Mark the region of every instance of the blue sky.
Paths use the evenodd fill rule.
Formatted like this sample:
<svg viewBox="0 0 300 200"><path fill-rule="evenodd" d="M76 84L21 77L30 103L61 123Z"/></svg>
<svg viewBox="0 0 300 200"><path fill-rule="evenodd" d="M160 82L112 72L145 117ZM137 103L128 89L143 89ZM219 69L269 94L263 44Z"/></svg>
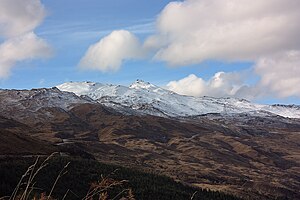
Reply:
<svg viewBox="0 0 300 200"><path fill-rule="evenodd" d="M54 56L48 59L38 60L34 60L18 63L11 76L7 79L1 81L1 87L6 88L18 88L47 87L54 86L65 81L81 81L88 80L102 82L128 84L138 78L150 79L155 78L140 72L142 67L146 70L157 65L164 65L161 63L137 62L136 61L124 63L124 67L128 67L130 71L125 70L124 72L112 73L97 73L89 71L79 71L77 67L79 61L91 43L92 44L115 29L136 28L136 32L146 32L144 33L138 33L140 37L144 37L152 31L154 31L154 21L157 15L169 1L156 1L150 4L145 0L117 1L108 0L104 1L94 0L63 0L45 0L41 2L45 5L47 12L47 16L43 22L36 30L36 34L44 38L51 46L54 50Z"/></svg>
<svg viewBox="0 0 300 200"><path fill-rule="evenodd" d="M255 45L255 40L251 43L242 44L239 40L227 41L226 31L222 23L218 28L218 18L211 17L210 21L215 21L217 29L225 32L222 36L226 45L223 49L223 42L215 48L215 40L210 38L201 43L201 39L206 37L201 28L211 29L211 25L205 27L207 23L198 22L207 15L201 10L203 6L199 0L191 0L168 4L173 1L160 0L158 1L136 0L26 0L27 3L38 2L44 9L45 16L30 29L20 31L19 35L24 34L28 31L33 31L36 36L44 41L52 51L51 56L40 56L30 55L28 59L22 59L9 65L10 74L0 79L0 88L7 88L26 89L42 87L51 87L67 81L90 81L128 85L137 79L141 79L173 90L179 93L197 96L205 95L218 96L233 96L250 99L255 102L264 103L292 103L299 104L300 89L291 88L291 92L286 94L284 90L290 86L280 82L281 87L273 87L277 79L282 81L286 77L280 77L281 71L279 65L277 74L270 76L268 70L277 69L277 67L266 67L261 60L261 54L265 60L286 64L285 56L278 56L277 52L270 52L266 46ZM98 45L97 52L105 51L99 45L99 41L111 34L115 30L125 30L140 43L140 48L144 48L147 40L153 36L159 39L160 43L168 42L166 46L161 45L142 58L137 58L132 55L123 54L121 65L116 67L117 70L104 70L102 65L95 63L93 70L87 66L79 67L80 60L87 54L88 48L92 45ZM290 41L282 40L282 44L274 47L279 52L292 50L298 52L299 45L291 45ZM240 36L249 30L244 28L244 22L234 22L233 27L241 31ZM15 35L11 34L7 35L1 34L0 28L1 44L14 39ZM209 5L207 10L213 12L220 13L219 6ZM173 46L182 51L183 57L176 56L173 49L167 48ZM259 22L266 18L258 12L253 14ZM201 52L200 45L208 45L208 49L214 50ZM276 8L268 7L275 14L271 17L276 20ZM199 42L194 44L188 41L188 37ZM250 86L249 90L239 90L243 86ZM262 31L262 35L271 30L262 30L258 28L258 32ZM214 0L215 4L223 5L222 1ZM230 53L232 48L239 41L239 45ZM299 72L299 66L295 67L294 74ZM190 33L199 31L199 37ZM299 29L289 31L294 35ZM278 31L277 37L285 35ZM188 78L193 73L197 78ZM219 72L225 72L220 76L215 75ZM287 5L296 1L288 0ZM231 20L231 16L225 16L224 25L227 17ZM247 33L243 39L251 36ZM178 60L172 61L175 57L179 57ZM239 6L239 1L233 1ZM241 53L235 49L241 48ZM252 5L256 7L266 5ZM196 14L203 12L203 16ZM223 84L217 88L216 84ZM278 14L285 15L284 11ZM195 15L200 18L195 20ZM184 89L191 86L190 90ZM27 23L30 24L30 17ZM124 51L128 51L128 46ZM257 38L262 37L258 34ZM197 13L192 16L193 12Z"/></svg>

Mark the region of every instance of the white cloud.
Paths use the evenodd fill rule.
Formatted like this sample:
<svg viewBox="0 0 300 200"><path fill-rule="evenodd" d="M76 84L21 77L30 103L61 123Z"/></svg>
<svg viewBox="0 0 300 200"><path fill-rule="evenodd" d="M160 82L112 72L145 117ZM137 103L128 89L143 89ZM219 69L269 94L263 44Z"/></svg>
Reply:
<svg viewBox="0 0 300 200"><path fill-rule="evenodd" d="M165 61L171 65L183 65L199 63L205 60L213 59L234 61L249 60L254 60L263 55L272 54L279 51L300 48L300 41L298 38L300 30L300 11L300 0L269 0L259 1L237 0L188 0L181 2L173 2L168 4L161 13L157 21L158 33L145 42L150 46L160 46L155 58L160 60ZM158 45L163 43L163 47Z"/></svg>
<svg viewBox="0 0 300 200"><path fill-rule="evenodd" d="M260 78L258 81L250 85L246 84L247 77L245 72L238 72L230 73L218 72L213 77L206 81L196 75L192 74L180 80L172 81L167 84L167 88L177 93L185 95L198 96L229 97L234 97L247 99L251 100L256 99L261 99L267 97L271 97L284 98L293 96L300 97L300 55L300 51L289 51L261 57L254 66L254 71Z"/></svg>
<svg viewBox="0 0 300 200"><path fill-rule="evenodd" d="M177 81L172 81L167 84L167 88L170 90L183 95L198 96L196 97L204 96L223 97L236 96L240 88L244 87L242 80L242 75L238 73L233 73L217 72L210 80L206 81L201 78L196 76L197 75L191 74L184 78Z"/></svg>
<svg viewBox="0 0 300 200"><path fill-rule="evenodd" d="M144 44L146 47L156 49L157 52L155 58L166 62L171 65L176 65L180 66L199 63L206 60L237 61L251 61L255 63L254 70L260 78L257 82L249 86L231 77L227 79L227 73L217 74L208 81L206 81L194 75L191 75L178 81L172 81L167 86L172 90L179 93L197 96L207 95L212 96L232 96L250 99L274 96L282 98L293 96L300 96L300 91L299 87L300 83L300 42L299 38L300 30L300 14L299 10L300 6L300 1L296 0L269 0L259 1L237 0L223 1L225 0L187 0L182 2L173 2L168 4L161 13L157 20L157 33L149 37ZM213 86L216 83L220 83L218 87Z"/></svg>
<svg viewBox="0 0 300 200"><path fill-rule="evenodd" d="M44 7L39 0L0 0L0 36L4 37L5 41L0 44L0 78L7 78L10 74L12 68L18 62L30 59L41 58L47 57L51 55L51 49L47 43L42 39L37 36L33 31L42 21L45 16L45 11Z"/></svg>
<svg viewBox="0 0 300 200"><path fill-rule="evenodd" d="M255 66L255 70L258 75L262 77L259 83L261 87L267 88L269 92L277 96L282 98L292 96L296 96L300 97L300 51L287 51L289 52L279 53L261 58L260 58Z"/></svg>
<svg viewBox="0 0 300 200"><path fill-rule="evenodd" d="M10 74L10 69L18 62L30 59L49 57L51 54L51 50L46 42L40 38L39 38L32 32L21 36L14 38L6 40L5 42L0 45L0 78L5 78L9 76Z"/></svg>
<svg viewBox="0 0 300 200"><path fill-rule="evenodd" d="M249 61L256 63L253 69L261 79L249 86L242 81L245 77L237 73L216 73L210 80L206 81L194 75L176 81L172 81L168 84L168 88L178 93L196 96L208 95L213 96L232 96L250 99L268 96L286 97L291 96L299 96L300 70L299 62L300 42L299 38L300 32L300 0L266 0L260 1L238 0L186 0L171 2L165 7L156 20L156 33L147 37L142 46L136 37L127 31L115 31L95 44L91 46L85 56L81 61L81 65L85 68L96 69L103 71L118 70L123 60L140 57L140 52L152 52L155 60L164 61L170 65L181 66L200 63L206 60L216 60L228 62Z"/></svg>
<svg viewBox="0 0 300 200"><path fill-rule="evenodd" d="M206 90L206 82L201 78L200 78L193 74L190 74L190 75L184 78L177 81L172 81L167 84L167 89L168 89L175 92L179 94L193 96L202 96L206 95L204 94Z"/></svg>
<svg viewBox="0 0 300 200"><path fill-rule="evenodd" d="M0 0L0 35L7 37L11 37L21 35L25 33L29 32L35 29L42 21L46 15L44 6L41 4L40 0Z"/></svg>
<svg viewBox="0 0 300 200"><path fill-rule="evenodd" d="M137 37L131 33L127 31L123 30L113 31L113 32L107 36L103 38L98 42L90 46L83 58L81 60L79 66L83 69L88 69L99 70L103 72L112 71L117 71L120 67L123 61L127 59L136 59L144 57L144 52L142 47Z"/></svg>

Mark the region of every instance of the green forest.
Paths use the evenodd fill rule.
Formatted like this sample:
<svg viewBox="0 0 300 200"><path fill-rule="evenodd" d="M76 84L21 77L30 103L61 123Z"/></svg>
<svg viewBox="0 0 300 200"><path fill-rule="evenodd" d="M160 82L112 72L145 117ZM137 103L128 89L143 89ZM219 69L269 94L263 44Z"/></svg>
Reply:
<svg viewBox="0 0 300 200"><path fill-rule="evenodd" d="M30 199L34 197L34 195L49 194L60 172L62 176L58 179L50 198L57 199L84 199L93 186L102 184L104 179L108 182L115 181L114 187L109 187L104 193L107 199L121 199L121 197L127 197L129 193L131 199L151 200L155 199L164 200L181 200L185 199L204 200L236 200L238 198L222 193L204 190L197 188L190 187L174 181L172 179L165 176L148 173L133 169L126 168L121 166L111 165L100 163L94 160L89 160L80 158L62 157L58 156L53 158L48 161L47 165L40 170L32 182L35 185L31 189ZM18 184L23 174L25 173L29 166L36 162L36 158L16 158L9 157L0 159L0 197L9 198ZM19 190L23 191L26 184L21 184ZM40 164L46 159L40 159L36 165Z"/></svg>

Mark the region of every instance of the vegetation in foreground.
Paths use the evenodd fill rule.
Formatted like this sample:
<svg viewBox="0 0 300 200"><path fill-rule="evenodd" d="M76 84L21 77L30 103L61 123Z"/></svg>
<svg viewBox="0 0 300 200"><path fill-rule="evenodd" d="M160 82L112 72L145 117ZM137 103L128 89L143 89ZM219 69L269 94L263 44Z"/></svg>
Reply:
<svg viewBox="0 0 300 200"><path fill-rule="evenodd" d="M35 199L100 199L104 200L113 199L126 199L130 200L135 199L157 199L162 200L167 199L174 200L178 199L225 200L236 200L237 198L223 193L204 190L198 188L188 187L169 178L164 176L141 172L140 171L117 166L100 163L96 161L77 158L55 156L51 156L46 159L24 158L4 158L0 160L0 196L4 199L16 199L20 200Z"/></svg>

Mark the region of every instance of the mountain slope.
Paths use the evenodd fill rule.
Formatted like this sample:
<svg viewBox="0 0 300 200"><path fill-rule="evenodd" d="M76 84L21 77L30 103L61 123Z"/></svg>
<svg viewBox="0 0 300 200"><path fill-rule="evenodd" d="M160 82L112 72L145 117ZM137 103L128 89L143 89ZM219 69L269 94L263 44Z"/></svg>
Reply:
<svg viewBox="0 0 300 200"><path fill-rule="evenodd" d="M252 199L264 199L280 197L286 197L290 199L300 199L300 192L300 148L300 119L291 119L272 114L263 110L253 110L238 113L238 109L245 110L247 104L252 109L253 105L246 101L241 100L227 99L203 98L197 98L182 96L146 83L139 83L130 87L107 85L101 85L99 91L104 91L103 86L111 96L106 97L101 94L99 100L107 98L118 99L123 103L132 99L127 105L151 101L156 93L162 93L159 97L163 102L172 101L168 109L176 109L179 100L183 102L193 98L192 102L207 102L206 106L223 107L222 101L231 103L234 109L221 113L210 113L177 118L166 115L163 111L171 113L163 106L157 108L164 110L152 110L154 115L144 115L151 110L147 107L136 109L130 108L116 102L101 104L87 96L77 96L73 93L60 91L56 88L27 90L0 90L0 109L3 121L1 128L2 136L13 138L9 141L2 137L0 141L0 146L8 150L5 154L32 154L23 149L17 151L14 141L20 142L15 135L25 141L30 141L24 145L28 147L34 145L45 152L48 147L39 144L49 144L57 150L85 157L93 157L99 161L143 169L163 174L181 182L192 185L221 191ZM291 111L298 110L297 106L277 106L273 107ZM89 96L100 94L94 91L94 85ZM243 106L232 104L236 101L241 102ZM155 116L158 111L163 117ZM94 83L81 83L87 85ZM178 98L177 103L173 98Z"/></svg>
<svg viewBox="0 0 300 200"><path fill-rule="evenodd" d="M199 115L210 113L232 114L243 113L250 113L263 116L264 115L270 115L270 114L293 118L300 118L300 106L265 105L255 104L243 99L228 98L196 97L180 95L162 88L140 80L139 79L128 87L119 85L104 84L89 82L69 82L57 86L60 90L65 91L72 92L80 96L87 96L96 101L106 106L116 108L126 113L135 112L141 114L147 114L166 117L183 117Z"/></svg>
<svg viewBox="0 0 300 200"><path fill-rule="evenodd" d="M39 140L32 136L34 130L30 127L26 125L16 121L12 119L8 119L4 117L0 116L0 157L6 155L4 156L11 155L22 155L26 154L33 155L39 155L43 154L46 155L54 151L58 151L58 148L54 146L51 143Z"/></svg>
<svg viewBox="0 0 300 200"><path fill-rule="evenodd" d="M74 104L70 109L64 110L57 108L45 108L44 117L38 118L31 114L21 120L26 126L26 133L35 139L29 144L35 145L35 141L45 140L69 153L84 155L91 155L101 162L137 168L166 175L178 181L195 186L216 190L252 199L265 199L279 197L287 197L291 199L300 197L299 179L300 163L299 157L300 123L299 119L289 119L281 117L264 117L241 114L237 116L226 117L216 114L212 114L179 120L148 115L144 116L124 115L109 109L100 104L90 103ZM14 153L15 148L14 143L10 143L10 150ZM13 132L14 128L4 125L7 131ZM0 146L5 146L4 141L0 139ZM10 117L14 118L14 113L10 113ZM26 109L21 112L26 116ZM27 154L26 150L18 153ZM38 116L43 116L41 111Z"/></svg>
<svg viewBox="0 0 300 200"><path fill-rule="evenodd" d="M27 118L37 120L35 121L47 120L52 117L50 110L56 108L56 110L60 110L62 112L69 109L74 105L80 103L91 103L91 100L82 98L78 96L73 93L67 92L63 92L58 89L54 87L55 88L46 88L27 90L0 90L0 104L1 102L0 111L0 115L8 117L11 117L13 113L13 118L21 122L24 120L28 123Z"/></svg>

